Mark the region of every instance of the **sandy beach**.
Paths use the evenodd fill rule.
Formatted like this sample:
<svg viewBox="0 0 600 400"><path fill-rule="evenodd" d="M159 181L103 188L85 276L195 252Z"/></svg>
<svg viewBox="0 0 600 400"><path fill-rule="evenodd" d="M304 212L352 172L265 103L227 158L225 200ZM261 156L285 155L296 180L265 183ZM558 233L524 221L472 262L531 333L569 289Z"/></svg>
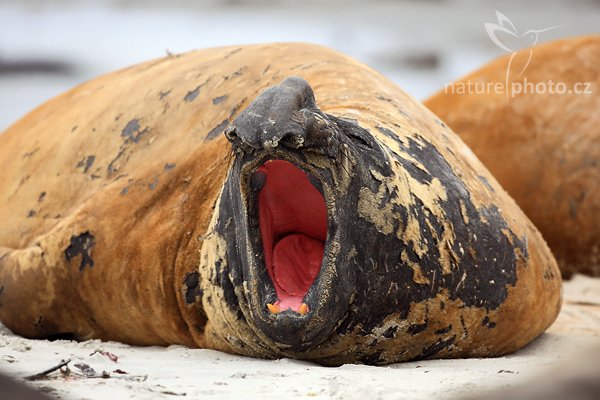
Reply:
<svg viewBox="0 0 600 400"><path fill-rule="evenodd" d="M345 365L337 368L323 367L313 363L289 359L263 360L231 355L210 350L185 348L180 346L160 347L136 347L114 342L94 340L84 342L31 340L16 336L3 326L0 331L0 372L26 383L54 397L64 399L166 399L170 398L259 399L307 398L324 399L450 399L487 391L511 387L539 376L584 353L588 347L600 342L600 279L576 276L564 284L564 304L558 319L550 329L535 341L516 353L501 358L483 359L431 360L397 364L381 367L361 365ZM23 379L60 364L64 360L70 360L66 368L48 374L35 381L28 382Z"/></svg>

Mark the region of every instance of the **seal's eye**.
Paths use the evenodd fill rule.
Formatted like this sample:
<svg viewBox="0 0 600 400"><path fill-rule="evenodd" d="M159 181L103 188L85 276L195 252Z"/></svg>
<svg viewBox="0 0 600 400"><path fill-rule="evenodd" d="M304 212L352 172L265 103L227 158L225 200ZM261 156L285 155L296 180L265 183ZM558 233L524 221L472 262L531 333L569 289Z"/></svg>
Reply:
<svg viewBox="0 0 600 400"><path fill-rule="evenodd" d="M266 178L258 197L260 228L267 271L276 291L278 302L267 305L272 314L289 309L305 315L309 310L304 298L319 272L321 267L327 233L327 211L323 195L311 184L307 174L287 161L279 160L271 160L259 167L255 173Z"/></svg>

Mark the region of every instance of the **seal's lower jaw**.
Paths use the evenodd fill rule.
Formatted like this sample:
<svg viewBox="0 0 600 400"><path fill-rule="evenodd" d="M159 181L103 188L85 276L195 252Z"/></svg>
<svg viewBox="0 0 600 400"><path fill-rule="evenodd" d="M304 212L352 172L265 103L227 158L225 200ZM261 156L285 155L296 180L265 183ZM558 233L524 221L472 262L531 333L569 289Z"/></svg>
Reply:
<svg viewBox="0 0 600 400"><path fill-rule="evenodd" d="M289 310L301 315L309 314L310 308L304 298L313 284L321 268L327 234L327 210L324 197L309 180L307 174L289 162L282 160L269 160L259 167L253 175L253 184L262 186L258 194L259 228L263 247L265 264L268 275L275 290L277 298L275 302L264 304L272 315Z"/></svg>

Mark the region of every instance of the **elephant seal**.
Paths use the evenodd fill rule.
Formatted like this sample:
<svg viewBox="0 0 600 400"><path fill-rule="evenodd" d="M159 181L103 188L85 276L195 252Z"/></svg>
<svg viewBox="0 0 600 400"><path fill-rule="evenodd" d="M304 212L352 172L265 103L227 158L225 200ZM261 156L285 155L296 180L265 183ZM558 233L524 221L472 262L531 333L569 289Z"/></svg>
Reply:
<svg viewBox="0 0 600 400"><path fill-rule="evenodd" d="M432 113L375 71L333 50L306 44L272 44L211 49L163 58L94 79L50 101L16 123L0 136L1 193L0 318L13 332L29 337L99 338L141 345L182 344L265 358L293 357L330 365L357 362L379 364L434 357L476 357L500 355L518 349L542 333L554 321L561 304L561 278L554 259L537 230L468 148Z"/></svg>
<svg viewBox="0 0 600 400"><path fill-rule="evenodd" d="M554 41L521 51L512 56L502 57L454 83L427 100L424 104L444 120L466 143L489 169L541 232L555 256L565 277L579 271L600 277L600 226L598 222L600 210L600 116L597 111L600 107L600 35ZM505 91L485 90L467 94L459 89L471 82L484 83L493 88L497 84L506 85ZM524 73L518 74L525 65Z"/></svg>

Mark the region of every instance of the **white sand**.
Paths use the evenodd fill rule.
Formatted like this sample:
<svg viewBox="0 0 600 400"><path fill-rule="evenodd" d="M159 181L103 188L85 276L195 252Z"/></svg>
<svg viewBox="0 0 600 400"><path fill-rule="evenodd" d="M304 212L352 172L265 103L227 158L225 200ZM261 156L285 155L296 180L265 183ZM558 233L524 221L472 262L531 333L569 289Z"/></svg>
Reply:
<svg viewBox="0 0 600 400"><path fill-rule="evenodd" d="M564 360L574 358L592 344L600 342L600 279L577 276L572 281L566 282L564 289L565 296L563 309L556 323L536 341L513 355L494 359L431 360L376 367L360 365L346 365L336 368L323 367L307 362L285 359L270 361L234 356L214 351L179 347L133 347L119 343L94 340L85 342L29 340L16 336L0 325L0 371L22 381L25 376L37 373L54 366L64 359L71 359L69 376L56 371L48 375L46 379L28 383L56 397L67 399L152 399L181 397L192 398L271 399L303 398L340 399L445 399L491 389L510 387L540 374ZM74 364L88 364L96 373L95 377L86 377ZM108 351L119 357L116 363L100 354L89 355L96 350ZM109 374L109 378L98 377L104 370ZM127 373L118 374L117 369Z"/></svg>

